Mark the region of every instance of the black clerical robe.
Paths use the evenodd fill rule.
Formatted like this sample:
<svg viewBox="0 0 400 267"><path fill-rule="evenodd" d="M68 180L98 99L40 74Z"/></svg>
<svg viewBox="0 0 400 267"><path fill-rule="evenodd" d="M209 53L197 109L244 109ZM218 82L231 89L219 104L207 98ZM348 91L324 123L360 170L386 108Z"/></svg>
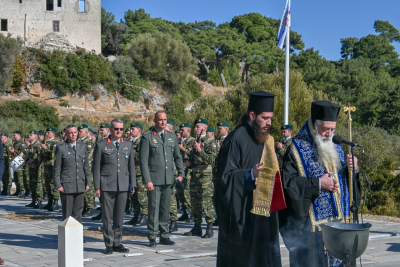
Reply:
<svg viewBox="0 0 400 267"><path fill-rule="evenodd" d="M317 230L313 233L309 212L311 203L319 197L319 177L311 178L306 178L301 176L294 156L290 147L286 153L283 160L284 165L282 175L282 180L287 209L279 211L279 228L285 245L289 251L290 259L290 267L301 267L305 266L312 267L325 267L328 263L328 258L325 258L324 251L324 246L322 238L322 232ZM360 183L358 173L355 178L357 191L357 202L359 206L361 198ZM346 175L349 173L346 169Z"/></svg>
<svg viewBox="0 0 400 267"><path fill-rule="evenodd" d="M239 127L232 131L225 140L220 150L216 186L215 206L219 221L219 229L217 259L217 266L263 267L266 266L277 267L281 266L278 226L278 219L277 212L272 212L270 217L261 216L250 213L253 201L253 193L255 185L251 178L251 173L250 169L260 162L263 150L263 144L258 144L255 140L252 128L246 122L245 125Z"/></svg>

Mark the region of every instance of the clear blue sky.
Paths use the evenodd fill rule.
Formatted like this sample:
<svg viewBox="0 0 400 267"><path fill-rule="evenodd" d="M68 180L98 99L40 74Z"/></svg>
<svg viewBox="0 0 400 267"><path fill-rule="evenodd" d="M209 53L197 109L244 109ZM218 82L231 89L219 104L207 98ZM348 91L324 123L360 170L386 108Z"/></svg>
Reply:
<svg viewBox="0 0 400 267"><path fill-rule="evenodd" d="M330 60L340 60L340 38L351 37L361 37L374 33L373 25L375 20L386 20L400 30L400 0L330 0L292 0L292 29L302 35L306 48L314 47L321 55ZM175 22L181 21L187 23L196 21L210 20L217 23L230 22L234 16L248 13L257 12L265 16L277 19L281 18L286 0L165 0L145 0L141 1L123 0L102 0L102 7L115 15L117 21L123 18L124 12L129 9L136 10L142 8L154 18L158 17ZM396 51L400 53L400 43L394 43Z"/></svg>

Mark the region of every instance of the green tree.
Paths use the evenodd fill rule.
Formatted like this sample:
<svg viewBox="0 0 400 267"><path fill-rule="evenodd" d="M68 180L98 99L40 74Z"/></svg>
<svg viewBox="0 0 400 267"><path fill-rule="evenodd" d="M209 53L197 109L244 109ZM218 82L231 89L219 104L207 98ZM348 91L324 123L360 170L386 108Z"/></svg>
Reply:
<svg viewBox="0 0 400 267"><path fill-rule="evenodd" d="M22 47L22 41L16 39L11 37L11 33L6 36L0 33L0 93L8 91L13 82L14 65L18 57L21 53Z"/></svg>
<svg viewBox="0 0 400 267"><path fill-rule="evenodd" d="M107 55L118 55L122 52L122 48L121 44L124 36L128 31L129 27L124 23L119 23L115 22L115 18L114 14L107 12L103 7L101 10L101 23L102 45L102 54Z"/></svg>
<svg viewBox="0 0 400 267"><path fill-rule="evenodd" d="M132 40L127 50L129 56L133 58L135 67L148 79L157 82L171 90L176 91L181 89L189 74L195 74L198 68L188 46L181 41L172 38L171 35L159 32L154 34L143 34Z"/></svg>
<svg viewBox="0 0 400 267"><path fill-rule="evenodd" d="M377 33L380 33L380 37L381 36L391 42L400 42L400 33L398 29L397 29L391 24L387 21L376 20L374 24L374 28Z"/></svg>

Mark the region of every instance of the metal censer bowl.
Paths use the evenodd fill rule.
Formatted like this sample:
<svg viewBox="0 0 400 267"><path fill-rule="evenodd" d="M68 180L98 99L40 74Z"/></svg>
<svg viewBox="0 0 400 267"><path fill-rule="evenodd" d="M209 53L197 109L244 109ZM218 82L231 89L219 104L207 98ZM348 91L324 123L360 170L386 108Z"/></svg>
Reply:
<svg viewBox="0 0 400 267"><path fill-rule="evenodd" d="M370 223L358 224L349 224L338 222L330 222L322 225L321 224L323 241L325 245L327 251L334 257L340 260L344 261L348 259L348 256L353 254L353 249L355 241L356 235L358 235L358 243L356 246L356 258L360 257L365 251L367 247L369 239L369 231L372 225Z"/></svg>

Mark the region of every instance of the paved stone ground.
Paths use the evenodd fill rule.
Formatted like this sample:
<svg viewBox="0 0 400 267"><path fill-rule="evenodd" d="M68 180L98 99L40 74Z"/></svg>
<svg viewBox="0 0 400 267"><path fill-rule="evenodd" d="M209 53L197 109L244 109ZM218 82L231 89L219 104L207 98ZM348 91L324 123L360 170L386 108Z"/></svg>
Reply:
<svg viewBox="0 0 400 267"><path fill-rule="evenodd" d="M205 240L197 237L183 237L183 232L190 230L193 224L189 223L179 223L179 231L170 237L177 243L174 247L158 245L156 249L147 248L147 239L127 241L122 242L126 247L130 249L130 253L143 253L143 256L127 257L119 253L115 253L109 256L104 255L104 244L102 240L86 237L88 243L84 244L84 259L90 258L93 260L85 262L85 266L153 266L162 267L171 266L178 267L201 266L208 267L216 265L216 253L218 228L214 227L215 234L214 238ZM5 262L5 266L57 266L58 262L57 257L57 227L61 220L53 220L26 222L17 222L4 219L0 219L0 256ZM362 258L362 266L399 266L400 256L400 224L377 221L370 221L372 225L368 247ZM27 200L0 196L0 214L28 212L34 211L23 207L30 202ZM288 252L281 240L281 249L283 267L289 267ZM84 229L102 226L101 222L96 222L88 218L83 218ZM155 252L161 249L174 249L175 252L159 254ZM60 212L39 211L48 214L52 214L62 216ZM147 231L145 227L139 227L135 230ZM129 220L132 215L126 215L124 219ZM205 228L205 223L203 223L203 231Z"/></svg>

